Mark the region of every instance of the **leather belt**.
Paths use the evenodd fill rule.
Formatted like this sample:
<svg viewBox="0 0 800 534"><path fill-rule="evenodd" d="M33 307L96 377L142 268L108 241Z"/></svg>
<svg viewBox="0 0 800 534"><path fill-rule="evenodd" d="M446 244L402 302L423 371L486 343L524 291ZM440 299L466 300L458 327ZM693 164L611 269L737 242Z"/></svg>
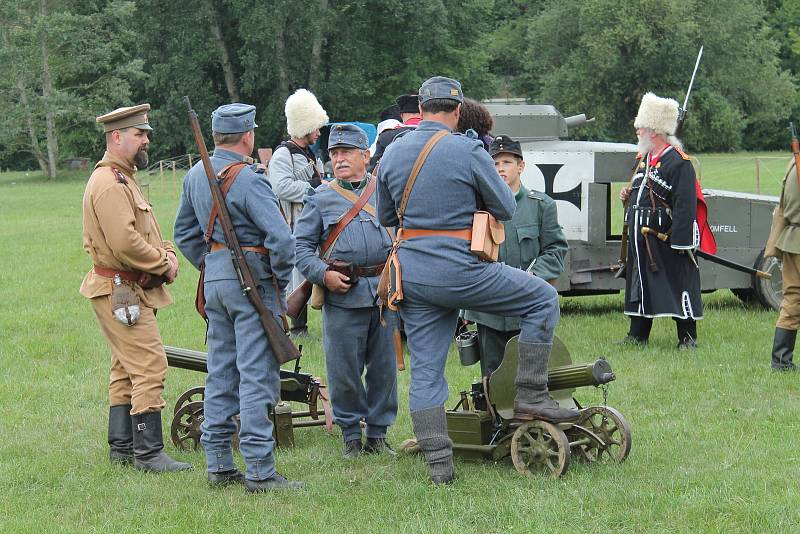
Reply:
<svg viewBox="0 0 800 534"><path fill-rule="evenodd" d="M268 249L262 246L241 246L242 251L249 251L261 254L267 255L270 251ZM211 246L210 248L211 252L214 252L228 249L227 245L217 242L211 242Z"/></svg>
<svg viewBox="0 0 800 534"><path fill-rule="evenodd" d="M460 230L443 230L421 229L414 229L402 228L397 231L397 239L400 240L410 239L418 237L428 237L439 236L456 238L471 241L472 239L472 230L471 228Z"/></svg>
<svg viewBox="0 0 800 534"><path fill-rule="evenodd" d="M162 275L156 275L139 271L130 271L115 269L94 265L92 270L97 274L104 277L113 279L115 275L119 275L121 279L129 282L136 283L144 289L150 289L159 287L166 282L166 278Z"/></svg>
<svg viewBox="0 0 800 534"><path fill-rule="evenodd" d="M385 262L375 265L363 267L356 267L354 270L358 277L372 277L380 275L383 270L385 266Z"/></svg>

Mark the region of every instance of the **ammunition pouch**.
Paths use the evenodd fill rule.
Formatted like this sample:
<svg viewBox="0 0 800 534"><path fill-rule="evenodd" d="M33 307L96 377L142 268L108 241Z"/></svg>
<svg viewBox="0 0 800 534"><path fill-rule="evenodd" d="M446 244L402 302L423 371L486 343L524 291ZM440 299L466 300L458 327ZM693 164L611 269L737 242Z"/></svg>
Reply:
<svg viewBox="0 0 800 534"><path fill-rule="evenodd" d="M503 224L495 219L490 213L483 211L478 211L474 213L471 237L470 250L472 254L485 261L494 262L498 259L500 246L505 240L505 229Z"/></svg>

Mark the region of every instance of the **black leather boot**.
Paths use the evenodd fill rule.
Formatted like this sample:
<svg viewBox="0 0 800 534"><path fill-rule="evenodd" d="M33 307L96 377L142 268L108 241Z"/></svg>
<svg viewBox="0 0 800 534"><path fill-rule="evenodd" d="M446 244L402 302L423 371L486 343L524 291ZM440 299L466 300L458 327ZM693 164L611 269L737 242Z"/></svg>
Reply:
<svg viewBox="0 0 800 534"><path fill-rule="evenodd" d="M562 408L550 397L547 386L548 364L553 344L518 342L519 357L516 381L516 396L514 404L514 419L521 421L528 421L539 419L555 423L562 422L571 422L578 419L579 415L577 410L569 408Z"/></svg>
<svg viewBox="0 0 800 534"><path fill-rule="evenodd" d="M162 434L161 411L138 414L132 417L133 423L133 431L134 467L139 470L155 472L162 472L179 471L192 469L191 464L176 461L163 452L164 447Z"/></svg>
<svg viewBox="0 0 800 534"><path fill-rule="evenodd" d="M110 448L110 461L128 465L133 464L134 460L133 451L133 439L132 420L130 415L131 405L120 405L110 406L109 412L108 435L108 441Z"/></svg>
<svg viewBox="0 0 800 534"><path fill-rule="evenodd" d="M789 371L795 369L795 365L792 361L797 332L796 330L789 330L776 327L774 335L774 340L772 352L772 360L771 365L774 370L781 371Z"/></svg>

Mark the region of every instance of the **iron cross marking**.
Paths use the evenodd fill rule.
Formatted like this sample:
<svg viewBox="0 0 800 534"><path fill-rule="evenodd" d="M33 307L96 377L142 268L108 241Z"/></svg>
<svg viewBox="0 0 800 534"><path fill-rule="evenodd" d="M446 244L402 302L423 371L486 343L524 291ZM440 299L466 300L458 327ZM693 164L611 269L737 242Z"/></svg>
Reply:
<svg viewBox="0 0 800 534"><path fill-rule="evenodd" d="M545 193L555 200L560 200L568 202L581 209L581 185L580 183L570 190L557 192L554 191L554 182L558 173L565 164L536 164L542 173L544 178L545 186Z"/></svg>

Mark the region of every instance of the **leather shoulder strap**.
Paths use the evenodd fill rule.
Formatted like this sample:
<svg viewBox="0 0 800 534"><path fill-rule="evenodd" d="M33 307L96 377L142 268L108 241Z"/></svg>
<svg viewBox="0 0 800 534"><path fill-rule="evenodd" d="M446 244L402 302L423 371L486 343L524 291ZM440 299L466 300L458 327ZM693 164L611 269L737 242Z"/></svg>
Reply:
<svg viewBox="0 0 800 534"><path fill-rule="evenodd" d="M338 184L334 180L328 183L331 189L350 202L354 204L359 200L359 196L349 190L345 189ZM368 202L361 208L365 211L374 217L378 217L375 208ZM372 177L371 180L375 180Z"/></svg>
<svg viewBox="0 0 800 534"><path fill-rule="evenodd" d="M371 179L358 198L352 207L342 218L332 230L323 244L320 249L320 256L323 256L345 228L367 203L372 194L375 190L377 180ZM328 185L334 185L332 183Z"/></svg>
<svg viewBox="0 0 800 534"><path fill-rule="evenodd" d="M247 164L245 161L232 163L223 168L217 175L217 179L222 180L221 190L223 198L225 197L241 171ZM204 236L204 241L210 245L214 227L217 216L217 211L216 206L212 206L206 232Z"/></svg>
<svg viewBox="0 0 800 534"><path fill-rule="evenodd" d="M437 143L450 133L445 130L441 130L433 135L424 146L413 166L405 187L403 193L400 205L397 211L399 222L399 226L402 227L404 214L410 195L412 189L417 177L429 154Z"/></svg>

